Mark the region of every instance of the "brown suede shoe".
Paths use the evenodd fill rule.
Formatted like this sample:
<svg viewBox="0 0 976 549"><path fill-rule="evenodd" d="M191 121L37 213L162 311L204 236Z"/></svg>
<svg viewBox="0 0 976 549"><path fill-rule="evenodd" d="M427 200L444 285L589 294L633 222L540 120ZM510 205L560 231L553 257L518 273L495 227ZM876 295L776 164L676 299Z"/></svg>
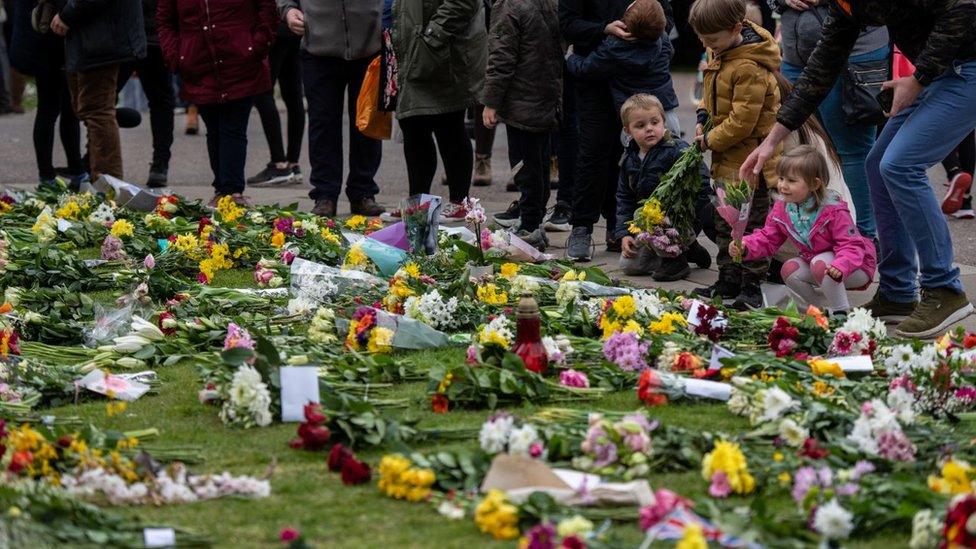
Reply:
<svg viewBox="0 0 976 549"><path fill-rule="evenodd" d="M371 197L358 200L351 203L351 213L355 215L362 215L371 217L380 215L385 212L385 208L381 206Z"/></svg>
<svg viewBox="0 0 976 549"><path fill-rule="evenodd" d="M312 214L323 217L329 217L331 218L336 216L337 212L336 202L330 199L320 198L315 201L315 204L311 211Z"/></svg>

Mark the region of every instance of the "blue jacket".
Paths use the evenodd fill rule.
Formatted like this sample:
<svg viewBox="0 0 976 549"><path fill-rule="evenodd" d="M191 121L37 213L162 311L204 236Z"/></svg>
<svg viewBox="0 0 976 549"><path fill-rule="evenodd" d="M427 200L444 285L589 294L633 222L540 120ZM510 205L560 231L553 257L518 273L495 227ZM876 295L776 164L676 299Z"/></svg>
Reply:
<svg viewBox="0 0 976 549"><path fill-rule="evenodd" d="M610 86L616 108L618 111L625 100L637 93L646 93L654 95L660 100L667 111L678 107L678 99L673 86L670 71L670 64L674 51L669 37L665 34L655 41L638 40L630 42L612 36L605 39L596 50L585 57L574 54L566 60L567 69L574 77L586 79L610 79Z"/></svg>
<svg viewBox="0 0 976 549"><path fill-rule="evenodd" d="M640 201L650 197L660 182L661 177L667 173L689 146L685 141L667 136L651 149L642 161L639 156L639 148L632 139L621 158L620 173L616 194L617 201L615 239L628 235L628 224L632 219ZM701 212L710 200L711 191L708 166L703 162L700 168L701 178L701 187L696 203L696 211ZM697 219L694 226L698 228L701 224Z"/></svg>

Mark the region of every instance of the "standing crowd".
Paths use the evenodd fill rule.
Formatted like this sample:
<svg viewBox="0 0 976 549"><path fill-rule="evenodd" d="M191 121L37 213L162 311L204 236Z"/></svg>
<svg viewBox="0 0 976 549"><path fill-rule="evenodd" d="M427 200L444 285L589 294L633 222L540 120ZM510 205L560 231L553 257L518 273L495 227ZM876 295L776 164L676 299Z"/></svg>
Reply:
<svg viewBox="0 0 976 549"><path fill-rule="evenodd" d="M56 122L68 163L66 175L72 185L103 175L124 177L119 128L126 116L116 107L118 92L134 74L148 97L154 150L147 186L166 186L174 130L175 78L181 100L204 120L216 204L223 196L244 204L246 186L302 182L299 165L307 108L310 194L316 215L335 216L343 183L354 214L400 216L376 203L382 142L360 132L356 123L357 99L373 60L382 60L382 108L396 112L411 195L431 192L440 157L449 199L441 217L462 220L471 185L491 185L491 151L496 125L505 124L512 177L508 187L520 197L493 219L542 251L548 246L547 231L570 231L566 256L580 262L592 258L594 226L606 219L606 249L619 253L623 271L664 281L680 279L713 261L696 240L677 253L659 254L631 226L636 212L688 148L677 117L678 98L670 75L676 25L670 0L276 0L60 0L4 0L11 33L5 83L15 74L33 75L39 103L33 132L39 180L46 185L58 174L51 164ZM976 0L767 0L694 0L686 21L703 44L697 126L685 129L697 148L709 154L690 225L718 244L719 281L698 293L743 309L762 306L761 282L782 281L800 302L822 305L836 315L850 308L847 290L865 288L880 274L880 288L867 307L879 318L898 323L901 336L931 337L974 311L960 283L945 215L974 218L969 193L976 161ZM715 206L716 189L742 180L753 188L744 239ZM252 108L258 110L271 155L265 170L246 180L247 127ZM925 170L942 162L950 187L940 203ZM276 83L287 109L285 141L273 91ZM343 152L343 114L349 115L348 155ZM79 120L87 130L87 154L81 150ZM473 116L473 148L466 124ZM761 12L778 14L774 25ZM0 112L15 109L0 99Z"/></svg>

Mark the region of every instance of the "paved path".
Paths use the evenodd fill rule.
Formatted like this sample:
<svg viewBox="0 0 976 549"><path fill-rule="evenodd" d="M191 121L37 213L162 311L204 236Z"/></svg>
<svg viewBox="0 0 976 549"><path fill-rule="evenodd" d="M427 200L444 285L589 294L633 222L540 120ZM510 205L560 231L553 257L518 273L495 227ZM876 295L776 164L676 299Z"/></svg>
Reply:
<svg viewBox="0 0 976 549"><path fill-rule="evenodd" d="M170 181L172 190L190 198L208 199L213 194L209 183L212 179L203 135L190 136L183 133L185 115L176 115L177 130L170 169ZM32 187L36 181L36 169L31 140L33 114L0 117L0 185ZM385 141L383 145L383 161L377 178L381 191L377 200L389 207L395 207L407 194L406 169L400 143ZM492 164L495 180L491 187L472 187L472 195L481 199L489 213L504 210L518 194L505 192L504 185L508 178L507 146L504 128L500 128L495 143ZM121 131L127 181L142 183L146 178L152 151L147 114L142 126ZM962 277L970 297L976 297L976 266L976 236L976 221L950 220L956 255L963 273ZM307 195L307 184L271 189L251 188L247 192L257 203L286 205L297 201L302 209L309 210L312 204ZM249 127L249 150L246 172L248 177L260 171L270 158L257 113L253 112ZM657 283L647 277L629 279L634 285L686 290L713 283L718 274L714 268L707 270L693 270L687 279L674 283ZM687 99L694 76L689 74L676 74L675 79L679 97L683 102L680 112L682 126L688 134L694 126L694 110ZM617 255L608 253L600 245L592 263L617 274ZM930 172L936 192L941 198L945 176L941 167L934 167ZM554 254L563 255L566 234L550 234ZM853 299L855 305L868 301L874 290L874 286L867 292L857 293ZM59 144L55 146L55 164L65 165ZM306 148L301 160L303 172L307 177L309 166ZM348 202L342 196L339 206L340 215L348 213ZM604 226L599 226L595 235L595 242L603 242ZM963 323L971 329L976 329L976 315ZM435 182L433 192L447 191ZM703 242L714 253L716 247L709 242Z"/></svg>

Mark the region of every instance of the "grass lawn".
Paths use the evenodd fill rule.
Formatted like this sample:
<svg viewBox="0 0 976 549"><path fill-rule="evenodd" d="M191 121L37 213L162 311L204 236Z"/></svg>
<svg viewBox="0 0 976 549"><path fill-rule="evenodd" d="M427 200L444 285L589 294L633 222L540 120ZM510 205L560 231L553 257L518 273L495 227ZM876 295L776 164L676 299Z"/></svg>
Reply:
<svg viewBox="0 0 976 549"><path fill-rule="evenodd" d="M205 460L191 468L198 472L223 472L260 475L275 461L271 498L260 500L222 499L193 504L115 509L128 516L147 522L167 523L208 535L220 547L255 547L276 545L279 529L288 526L298 528L315 547L417 547L462 548L496 546L512 547L514 543L497 543L477 531L471 518L453 522L437 514L431 505L400 502L382 496L374 483L353 487L343 486L337 474L327 472L326 453L291 450L286 443L295 436L296 424L276 424L270 427L245 430L224 427L215 409L200 404L196 398L200 385L196 366L190 360L158 371L161 383L158 391L130 404L124 413L108 418L103 399L54 409L52 413L80 416L104 427L126 430L154 427L160 430L159 445L199 445ZM749 428L745 419L733 416L720 404L674 404L649 410L661 422L693 429L734 432ZM397 396L411 400L410 409L401 413L420 420L419 427L478 427L488 415L486 410L454 411L441 416L430 412L423 382L399 386ZM667 487L685 496L703 495L708 486L696 470L683 473L650 475L651 488ZM639 407L635 394L631 391L610 394L599 400L575 405L582 408L626 411ZM250 272L239 270L219 273L214 285L241 287L252 285ZM425 362L464 360L461 348L417 353L413 358ZM908 536L892 534L850 545L854 547L905 547ZM614 526L625 547L636 547L642 538L635 521ZM463 444L455 442L414 447L419 451L476 446L476 440ZM375 468L384 453L383 449L361 450L357 453ZM533 412L534 406L513 410L522 416ZM113 295L97 294L98 299L110 301ZM774 503L784 506L793 504L786 499Z"/></svg>

